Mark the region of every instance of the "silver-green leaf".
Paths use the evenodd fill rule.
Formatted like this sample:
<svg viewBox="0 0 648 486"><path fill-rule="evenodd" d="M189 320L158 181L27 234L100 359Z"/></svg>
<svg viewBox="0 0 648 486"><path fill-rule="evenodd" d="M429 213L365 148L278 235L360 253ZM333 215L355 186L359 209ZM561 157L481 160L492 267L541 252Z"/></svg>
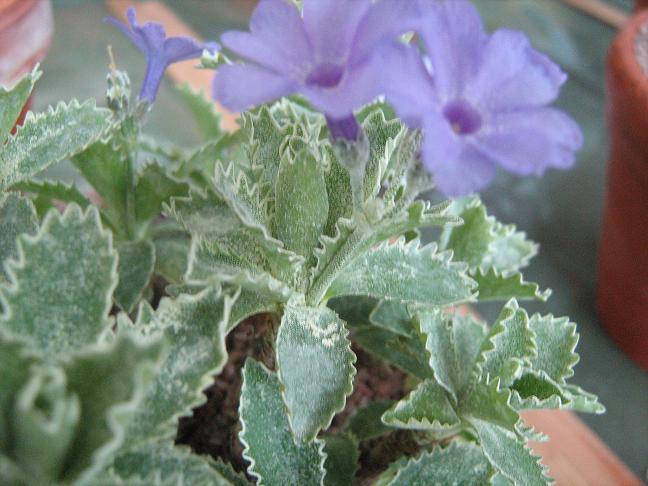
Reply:
<svg viewBox="0 0 648 486"><path fill-rule="evenodd" d="M283 395L289 410L290 425L297 439L311 441L322 428L329 425L335 413L343 409L346 396L351 393L355 369L353 365L356 359L351 349L344 324L334 312L327 308L315 308L287 305L284 310L283 316L277 339L277 358L279 378L284 388Z"/></svg>

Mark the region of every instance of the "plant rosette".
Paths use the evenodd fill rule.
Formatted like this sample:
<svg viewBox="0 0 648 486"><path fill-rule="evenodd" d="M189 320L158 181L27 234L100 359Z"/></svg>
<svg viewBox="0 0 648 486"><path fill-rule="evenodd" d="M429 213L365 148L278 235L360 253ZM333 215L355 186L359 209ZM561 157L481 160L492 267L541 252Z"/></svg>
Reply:
<svg viewBox="0 0 648 486"><path fill-rule="evenodd" d="M253 13L249 32L227 32L220 41L246 62L232 63L217 44L167 36L160 23L139 24L132 8L126 24L108 18L142 52L148 66L138 96L132 97L129 77L112 63L108 77L107 108L73 100L28 117L13 136L10 128L40 75L37 69L0 94L0 385L0 483L16 484L399 485L457 484L542 485L552 482L527 442L545 439L521 420L521 411L541 408L603 413L596 397L569 382L578 359L576 326L569 319L525 312L520 301L546 301L551 293L524 279L522 272L539 249L525 234L489 215L475 191L488 185L500 168L521 176L571 166L582 143L581 131L569 116L551 106L567 76L520 33L506 30L487 33L476 10L467 0L413 1L262 0ZM213 102L183 86L178 90L205 138L198 147L182 147L146 136L144 123L153 113L163 73L173 62L200 57L202 67L218 67L212 95L229 109L242 109L240 130L223 133ZM98 196L95 202L64 181L35 179L43 169L68 158ZM456 311L463 303L501 302L501 312L492 324ZM421 43L407 43L415 32ZM454 198L433 205L429 199ZM437 237L421 239L431 229Z"/></svg>

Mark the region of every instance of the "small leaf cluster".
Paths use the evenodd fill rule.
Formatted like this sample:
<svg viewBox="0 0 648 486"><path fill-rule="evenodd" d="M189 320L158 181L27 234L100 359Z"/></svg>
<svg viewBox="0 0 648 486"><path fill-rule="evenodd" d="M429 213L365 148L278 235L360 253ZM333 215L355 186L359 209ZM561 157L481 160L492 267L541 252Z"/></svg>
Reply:
<svg viewBox="0 0 648 486"><path fill-rule="evenodd" d="M594 396L567 382L579 357L574 352L578 338L574 324L565 318L528 314L517 303L526 299L546 301L550 293L523 279L522 271L538 249L524 234L493 219L477 197L434 204L424 199L435 183L420 165L421 132L406 128L386 104L371 104L356 115L362 131L358 142L331 141L324 118L301 100L285 100L242 114L240 130L224 134L210 102L185 87L179 90L205 139L199 147L185 148L153 140L141 131L150 105L131 102L128 75L114 70L108 76L108 109L76 101L33 115L11 136L11 127L39 75L35 70L10 90L0 90L0 362L0 482L10 484L251 484L347 485L355 481L361 446L380 437L406 432L416 445L416 451L397 451L397 460L374 478L376 484L547 484L546 470L531 453L526 442L542 438L519 418L524 409L549 408L601 413L603 409ZM221 459L203 457L174 444L179 419L206 401L203 392L227 363L226 336L243 320L259 314L269 315L272 368L249 358L243 367L239 409L240 438L248 465L245 477ZM407 395L396 401L379 399L358 407L346 422L332 424L354 390L358 349L406 374ZM51 165L69 158L89 189L33 177ZM468 312L463 303L505 302L499 318L490 326ZM438 241L422 243L421 230L436 228Z"/></svg>

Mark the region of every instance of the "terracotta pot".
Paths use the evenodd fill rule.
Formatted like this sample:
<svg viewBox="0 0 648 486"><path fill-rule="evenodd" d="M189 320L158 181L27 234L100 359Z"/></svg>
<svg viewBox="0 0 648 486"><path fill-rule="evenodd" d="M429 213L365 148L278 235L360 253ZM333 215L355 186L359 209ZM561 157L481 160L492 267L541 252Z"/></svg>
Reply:
<svg viewBox="0 0 648 486"><path fill-rule="evenodd" d="M0 0L0 84L10 86L43 59L49 47L53 30L52 8L49 0ZM16 124L21 123L31 102L28 102Z"/></svg>
<svg viewBox="0 0 648 486"><path fill-rule="evenodd" d="M607 71L608 101L608 121L611 147L608 164L607 191L603 222L599 266L598 308L601 320L619 346L643 367L648 369L648 10L641 10L629 21L618 35L610 50ZM645 60L643 68L639 61L639 56ZM639 50L644 51L641 56L636 55Z"/></svg>

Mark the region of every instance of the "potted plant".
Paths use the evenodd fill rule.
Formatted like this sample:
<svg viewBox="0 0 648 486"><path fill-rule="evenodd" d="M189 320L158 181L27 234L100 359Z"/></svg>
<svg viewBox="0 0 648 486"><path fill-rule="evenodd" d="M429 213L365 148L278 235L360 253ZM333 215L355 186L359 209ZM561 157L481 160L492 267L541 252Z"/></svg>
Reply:
<svg viewBox="0 0 648 486"><path fill-rule="evenodd" d="M492 179L497 165L523 176L570 165L581 142L580 130L567 115L549 107L566 76L517 31L486 32L475 9L464 0L439 3L400 1L342 3L305 0L303 10L282 0L265 0L253 14L250 33L232 32L222 37L223 44L252 63L232 64L214 44L165 35L161 24L139 24L132 9L125 24L109 18L147 56L147 71L137 98L131 97L129 77L113 65L108 77L107 108L73 101L28 118L12 137L10 122L0 124L0 216L3 271L0 277L0 479L7 484L454 484L547 484L547 471L526 444L543 438L519 417L522 410L544 408L603 413L596 397L568 382L577 361L575 323L549 315L529 315L517 301L547 299L550 295L520 273L538 249L524 234L493 219L474 192ZM203 67L218 67L213 95L230 109L245 108L238 132L223 133L211 102L183 87L181 92L206 137L200 147L184 148L150 139L142 129L168 64L199 56ZM99 206L62 181L34 181L35 173L68 157L102 199ZM17 112L38 79L37 70L0 95L0 104ZM490 325L460 309L460 304L502 301L501 315ZM456 198L433 205L424 196L434 186ZM439 228L438 240L424 245L419 238L423 228ZM421 47L401 41L411 31L420 34Z"/></svg>

